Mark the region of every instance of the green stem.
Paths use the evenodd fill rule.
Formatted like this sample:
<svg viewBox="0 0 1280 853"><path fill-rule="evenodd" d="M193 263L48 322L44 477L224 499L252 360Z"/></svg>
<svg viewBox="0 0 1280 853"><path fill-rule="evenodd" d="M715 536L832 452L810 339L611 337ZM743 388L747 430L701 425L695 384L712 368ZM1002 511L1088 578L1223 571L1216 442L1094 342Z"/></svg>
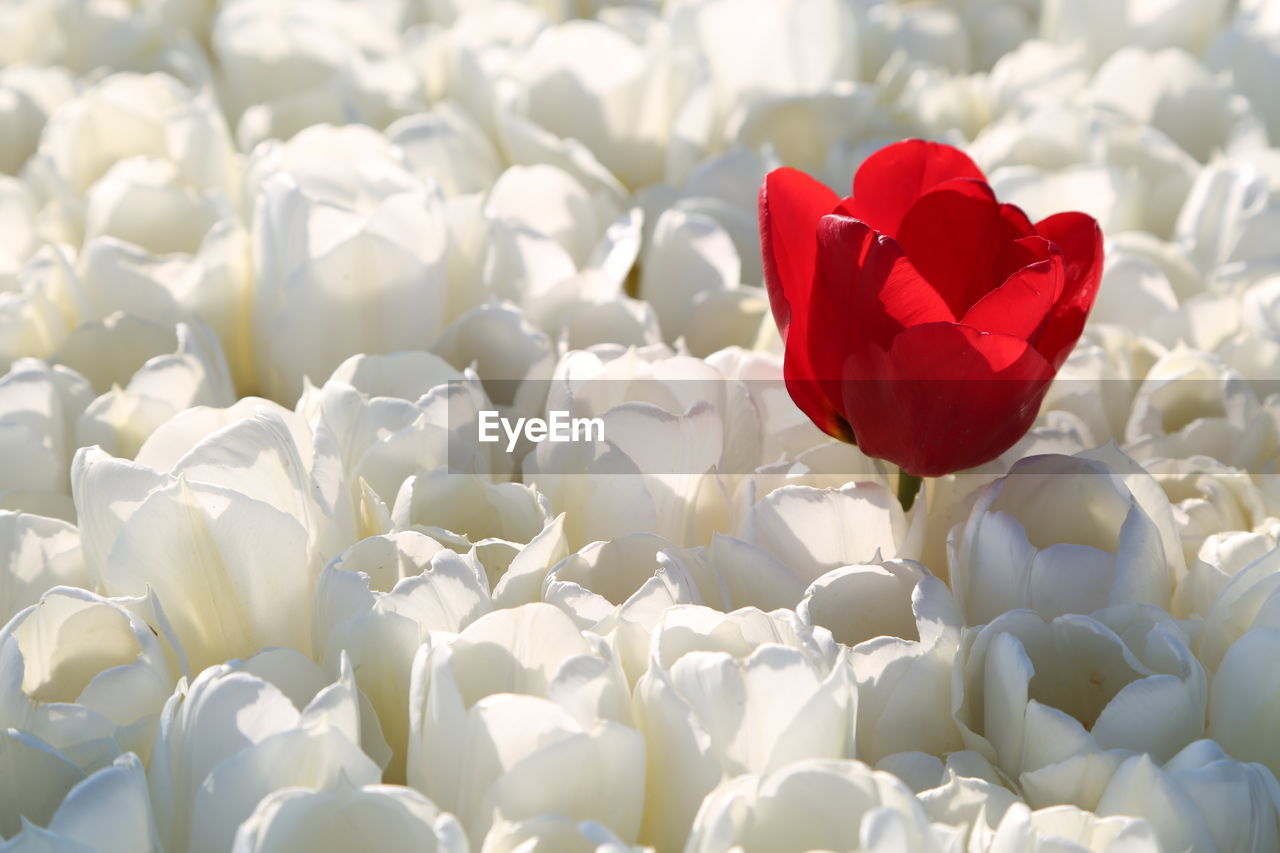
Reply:
<svg viewBox="0 0 1280 853"><path fill-rule="evenodd" d="M898 482L897 495L904 511L909 511L922 484L922 478L908 473L904 471L900 471Z"/></svg>

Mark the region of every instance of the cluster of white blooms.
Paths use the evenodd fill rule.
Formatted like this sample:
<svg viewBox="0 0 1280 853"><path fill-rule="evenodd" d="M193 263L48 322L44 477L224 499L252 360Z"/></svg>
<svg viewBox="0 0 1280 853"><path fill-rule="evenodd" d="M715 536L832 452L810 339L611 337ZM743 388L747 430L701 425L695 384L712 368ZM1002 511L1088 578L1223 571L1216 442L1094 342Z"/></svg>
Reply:
<svg viewBox="0 0 1280 853"><path fill-rule="evenodd" d="M803 851L1280 851L1280 358L1280 1L1262 0L19 0L0 5L0 851L71 853L286 853L293 851L780 853ZM810 172L844 195L857 164L884 144L918 135L966 149L1001 196L1033 217L1082 209L1103 225L1107 261L1095 312L1026 438L993 464L929 481L909 511L895 498L898 471L815 429L783 389L781 348L764 288L755 205L762 176L783 164ZM515 420L565 411L603 423L604 443L484 443L475 427L487 410Z"/></svg>

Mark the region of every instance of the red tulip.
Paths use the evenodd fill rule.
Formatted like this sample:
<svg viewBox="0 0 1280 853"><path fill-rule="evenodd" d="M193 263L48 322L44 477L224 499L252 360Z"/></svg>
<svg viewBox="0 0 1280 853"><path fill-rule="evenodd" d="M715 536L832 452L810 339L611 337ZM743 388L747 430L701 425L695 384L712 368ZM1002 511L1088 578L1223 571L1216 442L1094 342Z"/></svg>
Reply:
<svg viewBox="0 0 1280 853"><path fill-rule="evenodd" d="M1017 206L999 203L978 167L957 148L909 139L882 149L867 159L855 174L852 197L843 199L804 173L783 167L768 174L760 191L759 210L765 277L774 316L786 345L785 374L788 390L799 407L827 434L857 442L866 454L888 460L915 476L936 476L988 462L1007 450L1031 427L1050 382L1080 336L1098 287L1102 268L1102 236L1095 219L1078 212L1059 213L1033 224Z"/></svg>

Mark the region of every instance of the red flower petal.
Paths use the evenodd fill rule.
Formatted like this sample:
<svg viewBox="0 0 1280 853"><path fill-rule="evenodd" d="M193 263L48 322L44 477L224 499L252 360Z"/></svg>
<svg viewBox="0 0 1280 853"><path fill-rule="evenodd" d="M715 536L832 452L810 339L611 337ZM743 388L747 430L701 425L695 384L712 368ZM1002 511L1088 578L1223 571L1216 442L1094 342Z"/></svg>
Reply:
<svg viewBox="0 0 1280 853"><path fill-rule="evenodd" d="M1016 270L998 287L980 299L965 314L962 322L981 331L1017 336L1034 344L1044 329L1047 317L1062 293L1064 282L1064 266L1061 254L1056 247L1041 238L1026 238L1014 245L1021 249L1024 243L1033 244L1039 251L1040 257Z"/></svg>
<svg viewBox="0 0 1280 853"><path fill-rule="evenodd" d="M759 219L765 282L777 326L785 342L793 319L793 306L807 304L812 283L817 242L815 236L819 220L834 209L840 200L829 188L800 171L782 167L766 176L759 193Z"/></svg>
<svg viewBox="0 0 1280 853"><path fill-rule="evenodd" d="M1056 370L1067 358L1083 330L1086 319L1096 297L1103 270L1103 237L1097 221L1081 212L1065 212L1048 217L1035 225L1039 234L1056 245L1062 252L1065 264L1062 294L1047 317L1043 333L1036 343L1036 348Z"/></svg>
<svg viewBox="0 0 1280 853"><path fill-rule="evenodd" d="M852 216L862 220L881 233L896 237L904 215L921 196L943 182L957 178L967 178L985 182L985 176L967 155L954 147L912 138L884 147L866 159L855 174L853 185L853 197L844 210Z"/></svg>
<svg viewBox="0 0 1280 853"><path fill-rule="evenodd" d="M887 350L898 333L908 326L932 322L955 322L955 317L943 300L913 266L895 240L877 233L861 220L831 214L820 221L817 234L818 250L813 292L809 313L809 347L814 368L820 375L839 378L851 338L868 338Z"/></svg>
<svg viewBox="0 0 1280 853"><path fill-rule="evenodd" d="M853 348L841 403L865 453L894 462L916 476L936 476L990 462L1014 444L1030 428L1055 371L1027 342L1009 335L987 334L964 325L933 323L908 328L897 337L888 353L873 345Z"/></svg>

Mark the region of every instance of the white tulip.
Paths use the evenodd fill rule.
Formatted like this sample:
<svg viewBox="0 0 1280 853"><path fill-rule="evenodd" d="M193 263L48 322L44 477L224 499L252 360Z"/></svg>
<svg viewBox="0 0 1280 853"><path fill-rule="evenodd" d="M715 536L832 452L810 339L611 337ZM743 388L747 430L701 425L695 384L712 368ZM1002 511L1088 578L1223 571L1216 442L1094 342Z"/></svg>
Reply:
<svg viewBox="0 0 1280 853"><path fill-rule="evenodd" d="M55 851L59 853L83 853L88 850L103 853L154 853L163 849L148 795L146 772L137 756L129 753L88 775L39 739L13 729L0 730L0 757L5 771L0 776L0 843L6 851Z"/></svg>
<svg viewBox="0 0 1280 853"><path fill-rule="evenodd" d="M119 309L163 325L197 320L208 324L221 340L238 384L246 387L252 382L249 321L250 267L248 231L240 220L231 189L218 186L211 188L193 184L177 162L146 155L117 161L86 192L84 238L79 265L86 297L96 314L103 317Z"/></svg>
<svg viewBox="0 0 1280 853"><path fill-rule="evenodd" d="M83 412L77 421L76 440L81 447L96 444L114 454L129 458L137 454L148 437L162 424L193 406L230 406L237 398L218 339L205 327L180 323L173 329L150 325L124 314L112 314L101 324L85 324L71 334L56 355L61 362L79 369L94 385L96 390L106 389ZM103 349L112 351L114 358L102 358ZM131 376L126 372L137 365Z"/></svg>
<svg viewBox="0 0 1280 853"><path fill-rule="evenodd" d="M634 684L647 667L652 634L667 608L679 604L701 604L706 601L699 585L711 585L695 556L656 535L637 533L606 542L595 542L568 556L545 571L540 598L564 610L578 626L606 638L615 651L630 684ZM517 594L537 573L520 576L507 575L499 585L495 598Z"/></svg>
<svg viewBox="0 0 1280 853"><path fill-rule="evenodd" d="M867 565L850 565L830 570L814 580L804 592L804 597L796 609L801 618L810 624L826 627L841 644L852 647L877 637L896 637L919 640L913 608L914 592L924 581L929 572L920 564L907 560L887 560Z"/></svg>
<svg viewBox="0 0 1280 853"><path fill-rule="evenodd" d="M548 605L534 603L511 610L498 610L473 622L458 635L433 634L414 659L410 703L408 782L458 817L476 847L497 819L519 820L547 814L601 822L624 840L633 840L639 828L644 796L644 737L629 726L628 690L621 670L599 638L579 631L566 614ZM545 783L553 775L556 785Z"/></svg>
<svg viewBox="0 0 1280 853"><path fill-rule="evenodd" d="M387 128L386 134L390 142L398 148L408 169L421 177L435 180L448 196L484 193L494 184L503 170L500 158L492 141L459 104L446 101L434 105L431 110L401 119Z"/></svg>
<svg viewBox="0 0 1280 853"><path fill-rule="evenodd" d="M811 583L826 572L838 567L873 562L879 559L912 558L919 549L900 504L885 486L871 482L857 482L835 489L821 489L798 485L788 485L768 493L755 502L741 517L736 535L768 551L805 582Z"/></svg>
<svg viewBox="0 0 1280 853"><path fill-rule="evenodd" d="M1074 163L1051 171L1034 166L1015 165L1000 168L989 174L989 182L997 197L1023 209L1032 220L1036 221L1063 210L1078 210L1094 217L1105 232L1120 231L1143 228L1146 224L1143 207L1144 186L1139 173L1108 163Z"/></svg>
<svg viewBox="0 0 1280 853"><path fill-rule="evenodd" d="M292 404L302 390L303 377L325 377L352 353L423 349L444 325L448 295L445 275L447 235L442 198L437 188L407 171L386 139L368 128L356 125L339 128L322 125L307 129L287 143L267 143L256 149L249 179L256 188L253 221L256 288L254 295L254 357L259 367L258 388L266 396ZM335 171L334 158L346 165Z"/></svg>
<svg viewBox="0 0 1280 853"><path fill-rule="evenodd" d="M368 785L356 788L341 775L328 790L289 788L276 791L263 798L237 831L231 853L298 853L320 849L358 849L362 846L388 850L412 849L430 853L466 853L468 847L465 834L453 816L439 812L431 802L412 789L389 785Z"/></svg>
<svg viewBox="0 0 1280 853"><path fill-rule="evenodd" d="M1199 174L1177 219L1175 237L1189 245L1192 258L1201 269L1208 272L1218 265L1234 260L1260 260L1266 270L1266 259L1274 253L1266 237L1274 228L1277 206L1269 199L1269 176L1258 163L1246 156L1222 157L1207 165Z"/></svg>
<svg viewBox="0 0 1280 853"><path fill-rule="evenodd" d="M992 65L985 87L992 114L998 117L1008 114L1012 117L1020 113L1033 114L1036 108L1059 102L1067 102L1087 84L1090 70L1084 57L1079 50L1032 38L1001 54ZM1036 134L1034 123L1025 119L1021 123L1027 133ZM971 32L971 36L980 37L979 33Z"/></svg>
<svg viewBox="0 0 1280 853"><path fill-rule="evenodd" d="M1280 541L1280 520L1273 518L1264 524L1260 532L1235 531L1213 534L1206 538L1195 560L1191 562L1187 573L1179 582L1175 592L1173 614L1181 618L1204 617L1216 603L1229 582L1252 563L1275 549Z"/></svg>
<svg viewBox="0 0 1280 853"><path fill-rule="evenodd" d="M84 201L92 186L120 161L140 157L171 163L179 183L198 191L220 191L232 202L238 199L239 168L222 113L207 94L194 95L180 82L164 74L119 73L108 76L64 103L49 118L35 153L27 165L27 174L46 200L54 205L58 221L77 244L83 227Z"/></svg>
<svg viewBox="0 0 1280 853"><path fill-rule="evenodd" d="M1167 556L1157 510L1169 514L1168 501L1145 473L1136 476L1146 488L1138 494L1103 461L1082 456L1043 455L1025 458L980 493L966 522L953 528L948 540L951 580L967 624L980 625L1011 609L1028 608L1049 619L1068 613L1085 613L1114 604L1142 602L1168 608L1182 563L1181 552Z"/></svg>
<svg viewBox="0 0 1280 853"><path fill-rule="evenodd" d="M1017 851L1036 853L1063 850L1105 853L1159 853L1162 849L1156 829L1146 820L1125 816L1102 817L1069 805L1050 807L1033 811L1019 802L1008 810L993 833L981 835L970 843L989 853L1013 853Z"/></svg>
<svg viewBox="0 0 1280 853"><path fill-rule="evenodd" d="M165 641L124 602L113 601L80 589L59 586L42 595L39 601L16 614L0 632L0 656L5 662L6 678L0 688L0 724L32 733L73 759L88 763L104 751L111 752L110 741L145 758L149 754L157 718L177 679L166 658Z"/></svg>
<svg viewBox="0 0 1280 853"><path fill-rule="evenodd" d="M738 850L766 849L786 853L813 850L835 850L874 853L909 850L931 853L959 848L955 829L930 824L917 798L891 774L875 771L858 761L806 760L785 765L770 773L746 775L725 782L704 800L685 851L692 853L731 853Z"/></svg>
<svg viewBox="0 0 1280 853"><path fill-rule="evenodd" d="M727 231L710 215L689 212L673 207L664 212L657 221L647 246L641 273L640 295L654 307L666 341L673 342L699 326L698 307L717 294L738 289L741 281L741 266L737 250Z"/></svg>
<svg viewBox="0 0 1280 853"><path fill-rule="evenodd" d="M6 132L0 144L0 174L18 174L29 156L36 151L41 133L48 118L60 105L75 95L77 86L74 76L63 67L7 63L0 72L0 123Z"/></svg>
<svg viewBox="0 0 1280 853"><path fill-rule="evenodd" d="M1229 615L1239 620L1228 628L1238 630L1253 608L1257 608L1252 624L1225 650L1211 684L1209 734L1238 760L1255 760L1280 773L1280 754L1269 734L1276 721L1275 702L1280 687L1269 664L1280 645L1280 629L1275 628L1275 595L1265 595L1275 590L1272 575L1249 591L1253 600L1237 602ZM1268 559L1267 564L1274 565L1274 559Z"/></svg>
<svg viewBox="0 0 1280 853"><path fill-rule="evenodd" d="M860 60L857 49L859 40L858 23L852 8L830 0L787 0L783 3L760 0L716 0L712 2L676 4L670 17L673 43L702 55L708 64L719 127L728 120L734 111L760 94L799 94L816 92L839 80L850 80L858 76Z"/></svg>
<svg viewBox="0 0 1280 853"><path fill-rule="evenodd" d="M544 29L510 71L518 87L519 109L534 121L559 136L576 139L592 151L601 164L629 186L640 188L668 178L678 182L686 168L697 160L706 143L712 106L704 67L698 54L672 49L668 32L660 25L639 45L615 28L592 20L578 20ZM609 75L600 75L600 68L609 68Z"/></svg>
<svg viewBox="0 0 1280 853"><path fill-rule="evenodd" d="M85 564L81 550L79 534L75 527L61 520L0 509L0 553L7 570L0 577L0 620L6 622L19 611L37 602L44 593L56 586L92 588L94 581Z"/></svg>
<svg viewBox="0 0 1280 853"><path fill-rule="evenodd" d="M1152 460L1145 465L1169 496L1188 566L1198 557L1209 536L1220 533L1253 531L1266 523L1268 512L1263 496L1248 473L1203 456L1193 456L1183 459Z"/></svg>
<svg viewBox="0 0 1280 853"><path fill-rule="evenodd" d="M1034 220L1064 209L1052 207L1054 202L1084 205L1084 209L1098 217L1109 238L1121 238L1126 230L1137 227L1162 237L1171 236L1180 209L1201 167L1194 158L1162 133L1139 119L1099 105L1037 96L1034 86L1026 96L1032 102L1007 111L995 122L981 130L969 148L978 163L986 169L1002 198L1005 190L1015 193L1017 204L1027 203L1027 212ZM1033 64L1032 70L1043 75L1049 71ZM1077 51L1067 50L1067 57L1078 57Z"/></svg>
<svg viewBox="0 0 1280 853"><path fill-rule="evenodd" d="M1271 849L1280 843L1280 785L1263 765L1233 762L1213 740L1200 740L1189 745L1161 766L1148 755L1131 756L1111 774L1095 808L1096 814L1143 817L1151 826L1162 850L1195 850L1246 851Z"/></svg>
<svg viewBox="0 0 1280 853"><path fill-rule="evenodd" d="M899 7L888 5L868 7L865 29L860 34L860 49L864 52L862 66L865 75L872 77L897 53L908 61L960 73L971 70L970 45L962 18L956 9L938 6Z"/></svg>
<svg viewBox="0 0 1280 853"><path fill-rule="evenodd" d="M1280 583L1280 550L1276 549L1274 540L1256 536L1252 541L1238 543L1239 552L1228 562L1217 567L1221 577L1218 594L1202 612L1203 622L1197 654L1211 672L1217 670L1234 644L1252 629L1280 629L1280 597L1276 591ZM1232 565L1243 561L1241 566Z"/></svg>
<svg viewBox="0 0 1280 853"><path fill-rule="evenodd" d="M548 501L536 488L519 483L491 483L478 475L454 474L443 468L431 472L413 475L404 481L392 507L391 520L396 530L417 530L464 554L474 547L491 583L495 584L519 553L540 535L556 538L560 536L558 525L554 525Z"/></svg>
<svg viewBox="0 0 1280 853"><path fill-rule="evenodd" d="M944 759L921 752L909 752L888 756L875 764L874 769L891 773L915 793L929 821L934 824L949 827L955 834L957 849L980 850L984 839L989 836L1012 809L1021 805L1021 801L994 767L978 754L970 751L949 752Z"/></svg>
<svg viewBox="0 0 1280 853"><path fill-rule="evenodd" d="M593 190L566 170L545 163L512 166L499 177L483 200L486 236L480 259L480 275L488 292L521 305L531 319L547 332L556 333L575 305L622 296L622 288L640 249L642 216L639 208L627 208L623 199L610 190Z"/></svg>
<svg viewBox="0 0 1280 853"><path fill-rule="evenodd" d="M339 104L369 123L381 126L417 106L415 80L398 55L402 49L391 18L365 8L338 2L306 3L278 0L268 3L234 2L221 5L212 23L210 46L222 77L225 104L231 119L239 121L238 134L247 147L267 136L287 138L308 125L345 119Z"/></svg>
<svg viewBox="0 0 1280 853"><path fill-rule="evenodd" d="M838 759L850 756L854 698L847 669L828 632L803 625L790 610L767 614L750 608L726 614L706 608L686 605L667 608L653 634L649 666L635 687L634 709L649 750L645 819L641 840L662 850L678 849L693 822L698 802L724 779L744 773L765 773L802 758Z"/></svg>
<svg viewBox="0 0 1280 853"><path fill-rule="evenodd" d="M1105 0L1048 0L1039 21L1041 36L1052 42L1074 45L1087 52L1096 64L1126 45L1135 44L1152 49L1178 47L1195 52L1201 51L1208 43L1228 4L1222 0L1203 2L1184 0L1158 7L1136 0L1113 2Z"/></svg>
<svg viewBox="0 0 1280 853"><path fill-rule="evenodd" d="M0 439L3 443L7 463L0 478L0 495L6 508L74 519L74 508L67 505L70 461L75 448L75 423L93 398L93 392L88 382L74 370L61 366L52 366L34 359L20 359L0 380Z"/></svg>
<svg viewBox="0 0 1280 853"><path fill-rule="evenodd" d="M1229 296L1224 299L1227 304L1220 313L1224 315L1216 325L1225 328L1225 334L1210 347L1244 377L1252 381L1261 381L1263 389L1280 357L1280 275L1264 277L1249 285L1237 299Z"/></svg>
<svg viewBox="0 0 1280 853"><path fill-rule="evenodd" d="M311 596L320 567L355 538L354 509L342 482L333 450L316 446L296 415L277 412L251 399L227 411L194 409L168 423L139 454L141 464L114 459L95 448L78 454L72 480L88 564L102 576L105 589L116 595L143 595L149 587L157 594L196 671L235 656L248 656L266 644L311 650ZM187 555L175 564L174 554Z"/></svg>
<svg viewBox="0 0 1280 853"><path fill-rule="evenodd" d="M1276 424L1260 403L1252 387L1238 374L1212 355L1180 347L1168 353L1152 366L1138 390L1125 432L1125 451L1140 461L1158 457L1185 458L1195 455L1205 455L1231 466L1252 472L1274 455L1279 441Z"/></svg>
<svg viewBox="0 0 1280 853"><path fill-rule="evenodd" d="M1231 153L1254 147L1266 147L1266 130L1244 97L1217 80L1192 55L1173 49L1151 53L1135 47L1126 47L1107 60L1098 71L1091 84L1088 96L1093 102L1113 108L1166 134L1200 162L1207 162L1216 153Z"/></svg>
<svg viewBox="0 0 1280 853"><path fill-rule="evenodd" d="M905 102L901 113L885 110L876 87L849 81L840 81L815 93L783 93L761 94L744 103L730 118L725 129L726 143L776 157L781 163L812 172L822 180L842 193L847 191L850 176L860 162L876 150L910 132L913 126L905 117L912 114Z"/></svg>
<svg viewBox="0 0 1280 853"><path fill-rule="evenodd" d="M1203 734L1208 687L1204 670L1191 653L1177 623L1154 607L1130 605L1097 612L1094 616L1067 615L1048 621L1033 612L1016 610L1004 613L980 629L972 629L964 635L956 660L952 707L967 746L984 754L1013 778L1045 767L1108 750L1146 751L1162 762Z"/></svg>
<svg viewBox="0 0 1280 853"><path fill-rule="evenodd" d="M1174 347L1180 340L1212 350L1223 336L1223 322L1213 322L1215 313L1225 313L1214 298L1203 293L1203 283L1194 269L1175 247L1166 244L1138 243L1135 235L1124 241L1117 241L1107 256L1103 277L1090 322L1127 326L1131 333L1150 338L1167 347Z"/></svg>
<svg viewBox="0 0 1280 853"><path fill-rule="evenodd" d="M651 853L652 848L633 846L626 843L606 827L594 821L577 822L571 819L548 815L515 822L498 822L491 828L480 849L481 853Z"/></svg>
<svg viewBox="0 0 1280 853"><path fill-rule="evenodd" d="M906 561L891 561L877 565L844 567L827 573L812 583L799 610L801 617L831 629L838 641L853 647L848 655L852 676L857 686L856 755L865 761L876 762L896 753L915 749L939 755L963 748L962 736L949 712L952 671L959 642L961 619L950 592L942 582Z"/></svg>
<svg viewBox="0 0 1280 853"><path fill-rule="evenodd" d="M37 222L37 201L35 195L25 182L0 174L0 224L5 229L0 239L0 287L5 291L15 290L24 265L40 246Z"/></svg>
<svg viewBox="0 0 1280 853"><path fill-rule="evenodd" d="M165 705L149 767L151 795L165 848L171 851L224 851L230 849L238 826L252 814L259 801L272 792L291 787L324 788L343 777L354 786L376 785L381 774L379 766L359 748L362 727L370 724L361 711L358 692L348 664L344 664L338 681L330 685L327 674L297 651L280 648L262 651L250 658L214 666L200 673L188 686L184 679Z"/></svg>
<svg viewBox="0 0 1280 853"><path fill-rule="evenodd" d="M331 671L338 671L341 659L350 658L358 685L371 702L393 754L384 779L403 782L408 737L409 681L415 653L431 631L457 632L492 608L485 571L473 557L462 557L419 532L404 532L360 540L326 566L317 583L314 621L315 647Z"/></svg>
<svg viewBox="0 0 1280 853"><path fill-rule="evenodd" d="M353 489L363 480L384 504L393 503L403 482L414 473L448 467L451 471L506 478L514 460L498 446L478 444L478 413L494 409L473 371L458 372L437 356L424 352L406 352L386 355L356 355L343 362L320 390L307 383L297 408L316 428L331 431L342 452L342 465Z"/></svg>
<svg viewBox="0 0 1280 853"><path fill-rule="evenodd" d="M460 371L470 367L480 378L489 397L504 413L519 416L542 415L546 391L545 381L551 377L555 362L555 347L546 334L534 327L517 307L504 303L489 303L468 310L446 328L431 349Z"/></svg>
<svg viewBox="0 0 1280 853"><path fill-rule="evenodd" d="M1268 4L1263 0L1247 0L1236 5L1235 15L1229 27L1219 31L1210 48L1206 58L1210 67L1216 70L1229 70L1234 84L1250 101L1265 122L1270 139L1280 139L1280 102L1273 87L1267 84L1274 78L1280 57L1276 42L1277 30L1274 21L1274 12L1268 20Z"/></svg>
<svg viewBox="0 0 1280 853"><path fill-rule="evenodd" d="M599 417L604 425L604 440L590 443L542 443L525 459L525 475L547 494L554 508L568 511L567 532L571 543L579 547L593 540L613 539L635 532L655 533L685 547L706 542L714 530L727 527L728 497L725 479L716 472L746 472L758 464L761 435L754 405L742 382L726 380L725 375L703 360L673 353L665 345L636 350L615 345L568 353L557 366L546 402L548 410L564 410L576 417Z"/></svg>
<svg viewBox="0 0 1280 853"><path fill-rule="evenodd" d="M73 253L69 246L47 244L38 249L14 270L12 285L4 283L5 273L0 269L0 334L0 366L7 371L19 359L25 357L50 359L73 329L77 328L90 311L73 266Z"/></svg>

